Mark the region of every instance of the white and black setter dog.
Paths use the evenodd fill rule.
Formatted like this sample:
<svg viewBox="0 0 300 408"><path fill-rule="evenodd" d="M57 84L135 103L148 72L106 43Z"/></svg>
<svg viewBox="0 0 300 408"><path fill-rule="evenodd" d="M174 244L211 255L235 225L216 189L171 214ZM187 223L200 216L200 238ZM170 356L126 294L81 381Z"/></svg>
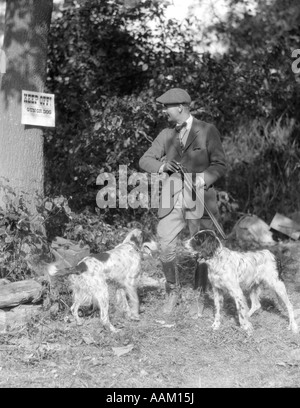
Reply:
<svg viewBox="0 0 300 408"><path fill-rule="evenodd" d="M104 326L108 328L113 332L119 331L111 324L109 317L109 295L108 284L111 283L117 287L116 295L117 301L132 320L139 320L139 300L137 291L138 283L141 273L141 261L143 252L156 251L157 245L153 240L145 241L145 235L140 229L133 229L126 237L123 242L112 249L102 253L88 256L83 259L74 267L63 269L58 269L56 262L48 266L48 272L50 276L69 276L73 295L73 303L71 311L78 324L83 323L78 315L78 311L81 306L88 306L92 305L100 308L100 319ZM128 305L127 297L129 301Z"/></svg>
<svg viewBox="0 0 300 408"><path fill-rule="evenodd" d="M259 299L262 283L266 284L275 291L287 307L289 318L289 324L288 329L296 333L298 332L298 327L294 317L294 311L287 294L286 288L280 277L280 265L273 253L268 250L263 250L243 252L234 251L224 247L214 231L210 230L204 230L198 232L186 242L185 246L188 251L193 254L197 254L199 262L206 262L208 266L208 277L211 283L214 297L215 309L215 318L212 326L216 331L220 326L220 310L223 304L223 292L227 291L234 299L236 306L241 327L250 333L254 330L249 320L250 316L261 307ZM250 292L251 307L248 311L247 303L243 293L242 288Z"/></svg>

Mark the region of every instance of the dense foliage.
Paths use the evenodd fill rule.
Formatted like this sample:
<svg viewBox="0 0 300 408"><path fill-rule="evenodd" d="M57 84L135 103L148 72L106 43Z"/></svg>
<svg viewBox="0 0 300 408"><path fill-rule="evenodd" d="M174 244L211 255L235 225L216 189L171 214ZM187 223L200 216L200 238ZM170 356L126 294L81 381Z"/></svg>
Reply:
<svg viewBox="0 0 300 408"><path fill-rule="evenodd" d="M64 10L61 16L53 21L50 36L48 82L48 90L55 93L58 117L56 130L47 132L45 145L46 161L46 192L72 197L68 203L76 210L89 206L93 211L98 188L95 183L98 175L105 171L116 172L120 164L127 164L130 172L138 169L138 160L165 123L154 99L171 86L178 86L188 89L193 99L193 113L201 119L214 122L221 131L229 162L228 178L218 185L239 201L241 211L250 211L269 219L276 211L289 212L299 210L299 118L299 74L293 74L291 53L300 41L300 7L296 0L256 1L256 11L250 14L245 7L239 14L236 7L247 2L231 1L231 11L227 20L210 28L227 47L227 52L222 55L198 52L205 39L196 35L200 25L194 16L181 23L164 18L164 2L145 0L135 3L134 7L126 8L123 1L90 0L79 2ZM111 222L121 217L125 221L145 215L145 209L127 211L104 211L105 218Z"/></svg>
<svg viewBox="0 0 300 408"><path fill-rule="evenodd" d="M34 268L34 259L51 259L48 242L58 235L89 245L93 252L110 248L122 240L125 231L133 226L148 225L152 228L156 225L156 210L139 209L96 209L96 196L100 187L96 185L98 175L108 171L114 173L118 182L119 165L128 165L128 177L138 169L138 160L166 123L154 99L170 87L180 86L187 89L193 98L192 113L198 118L215 123L220 130L228 161L228 172L225 180L220 181L218 197L223 225L228 233L241 213L252 212L270 222L276 211L287 215L300 209L300 145L299 141L300 105L300 75L292 70L292 52L300 43L300 6L297 0L255 0L254 12L249 10L247 1L227 0L231 7L226 20L213 25L200 36L201 26L192 10L189 18L180 22L165 19L165 1L149 0L133 1L85 0L79 2L75 1L53 20L49 40L47 90L56 94L57 127L45 133L46 180L45 187L46 197L41 199L37 215L29 214L20 197L16 197L13 191L1 184L0 188L6 189L6 208L0 209L0 237L1 259L0 276L15 280L27 278ZM209 42L212 34L227 48L223 54L202 51Z"/></svg>
<svg viewBox="0 0 300 408"><path fill-rule="evenodd" d="M39 212L33 215L29 212L23 195L17 196L6 180L0 179L0 187L4 202L3 207L0 207L0 279L5 277L14 280L21 280L30 277L32 270L30 266L30 261L37 259L51 257L49 250L49 246L44 232L44 223L52 212L52 208L57 207L52 201L45 205L42 198Z"/></svg>

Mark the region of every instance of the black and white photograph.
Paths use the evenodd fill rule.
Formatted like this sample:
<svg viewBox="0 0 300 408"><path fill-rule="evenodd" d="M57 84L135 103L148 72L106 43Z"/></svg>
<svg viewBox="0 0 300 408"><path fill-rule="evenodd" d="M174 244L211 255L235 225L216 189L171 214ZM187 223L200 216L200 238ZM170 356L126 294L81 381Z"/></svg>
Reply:
<svg viewBox="0 0 300 408"><path fill-rule="evenodd" d="M0 389L97 389L99 403L125 403L133 405L176 403L196 405L203 403L203 389L276 389L300 388L300 0L0 0Z"/></svg>

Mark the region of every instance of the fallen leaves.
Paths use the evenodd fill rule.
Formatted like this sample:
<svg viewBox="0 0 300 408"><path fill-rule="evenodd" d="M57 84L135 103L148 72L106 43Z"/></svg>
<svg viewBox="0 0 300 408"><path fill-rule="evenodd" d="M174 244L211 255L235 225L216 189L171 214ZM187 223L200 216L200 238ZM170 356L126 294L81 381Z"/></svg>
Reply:
<svg viewBox="0 0 300 408"><path fill-rule="evenodd" d="M155 320L155 322L160 324L161 325L163 326L161 327L167 328L171 328L175 326L175 324L166 324L164 320Z"/></svg>
<svg viewBox="0 0 300 408"><path fill-rule="evenodd" d="M119 357L128 353L134 348L134 345L132 344L128 344L127 346L117 347L112 347L112 349L115 355Z"/></svg>
<svg viewBox="0 0 300 408"><path fill-rule="evenodd" d="M82 341L83 339L84 343L88 345L95 344L95 340L94 339L91 335L86 335L82 336Z"/></svg>

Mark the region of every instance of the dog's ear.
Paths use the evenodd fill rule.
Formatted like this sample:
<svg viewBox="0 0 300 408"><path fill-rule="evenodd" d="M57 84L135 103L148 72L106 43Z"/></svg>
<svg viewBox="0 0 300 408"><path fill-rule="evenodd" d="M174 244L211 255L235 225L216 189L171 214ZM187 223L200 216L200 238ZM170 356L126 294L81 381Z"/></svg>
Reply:
<svg viewBox="0 0 300 408"><path fill-rule="evenodd" d="M128 242L129 242L133 244L140 250L141 250L143 242L142 239L142 233L138 234L133 234L131 235L129 240L125 241Z"/></svg>
<svg viewBox="0 0 300 408"><path fill-rule="evenodd" d="M140 229L135 229L133 234L131 238L131 241L135 243L138 247L139 248L141 248L143 241L143 231Z"/></svg>
<svg viewBox="0 0 300 408"><path fill-rule="evenodd" d="M123 243L130 242L134 243L135 244L140 248L142 243L142 231L138 229L133 229L133 230L129 232L123 241Z"/></svg>
<svg viewBox="0 0 300 408"><path fill-rule="evenodd" d="M212 230L212 233L206 234L206 238L204 242L203 243L203 251L204 249L208 257L212 258L215 254L220 245L215 233Z"/></svg>
<svg viewBox="0 0 300 408"><path fill-rule="evenodd" d="M203 232L200 231L198 232L194 235L195 242L199 245L201 245L203 241L204 237L204 236Z"/></svg>

